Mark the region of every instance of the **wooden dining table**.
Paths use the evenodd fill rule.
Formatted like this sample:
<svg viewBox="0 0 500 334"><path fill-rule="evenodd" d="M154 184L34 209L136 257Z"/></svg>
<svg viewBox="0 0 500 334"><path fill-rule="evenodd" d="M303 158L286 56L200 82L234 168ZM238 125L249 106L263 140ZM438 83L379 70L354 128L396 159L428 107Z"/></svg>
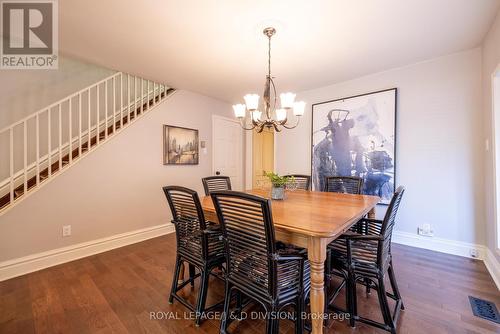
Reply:
<svg viewBox="0 0 500 334"><path fill-rule="evenodd" d="M311 272L310 309L311 307L312 334L319 334L323 332L324 304L325 300L324 287L324 266L326 258L327 245L347 230L360 219L366 215L374 219L375 214L375 207L380 200L377 196L342 194L337 193L297 190L287 192L284 200L272 200L272 213L276 236L277 240L307 249ZM205 196L202 200L202 206L207 220L218 222L211 196ZM262 189L254 189L245 192L269 198L270 190Z"/></svg>

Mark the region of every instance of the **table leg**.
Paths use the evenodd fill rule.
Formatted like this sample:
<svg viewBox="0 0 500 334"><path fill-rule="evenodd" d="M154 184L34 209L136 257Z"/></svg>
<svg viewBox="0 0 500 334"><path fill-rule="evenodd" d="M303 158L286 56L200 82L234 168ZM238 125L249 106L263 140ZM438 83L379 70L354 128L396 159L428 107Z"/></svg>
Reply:
<svg viewBox="0 0 500 334"><path fill-rule="evenodd" d="M371 219L376 219L376 207L373 207L368 213L368 218Z"/></svg>
<svg viewBox="0 0 500 334"><path fill-rule="evenodd" d="M310 306L311 310L312 334L323 334L323 320L325 300L324 287L324 263L326 259L326 239L311 237L308 242L308 258L310 262L311 274Z"/></svg>

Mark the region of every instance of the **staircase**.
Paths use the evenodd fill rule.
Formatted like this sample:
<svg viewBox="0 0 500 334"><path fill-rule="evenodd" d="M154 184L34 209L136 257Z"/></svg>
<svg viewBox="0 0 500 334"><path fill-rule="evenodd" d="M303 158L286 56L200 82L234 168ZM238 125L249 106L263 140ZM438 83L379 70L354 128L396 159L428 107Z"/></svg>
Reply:
<svg viewBox="0 0 500 334"><path fill-rule="evenodd" d="M175 90L164 85L128 74L118 72L57 102L5 128L0 131L0 215L57 176L138 119L172 94Z"/></svg>

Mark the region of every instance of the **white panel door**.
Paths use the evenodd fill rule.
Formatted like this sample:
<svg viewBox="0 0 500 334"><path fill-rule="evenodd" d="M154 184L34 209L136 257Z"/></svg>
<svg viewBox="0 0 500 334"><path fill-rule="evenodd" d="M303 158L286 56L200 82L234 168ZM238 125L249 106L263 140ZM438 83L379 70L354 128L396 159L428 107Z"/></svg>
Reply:
<svg viewBox="0 0 500 334"><path fill-rule="evenodd" d="M213 119L213 175L221 175L230 177L233 190L243 190L243 140L243 131L238 121L228 118L213 115L212 121Z"/></svg>

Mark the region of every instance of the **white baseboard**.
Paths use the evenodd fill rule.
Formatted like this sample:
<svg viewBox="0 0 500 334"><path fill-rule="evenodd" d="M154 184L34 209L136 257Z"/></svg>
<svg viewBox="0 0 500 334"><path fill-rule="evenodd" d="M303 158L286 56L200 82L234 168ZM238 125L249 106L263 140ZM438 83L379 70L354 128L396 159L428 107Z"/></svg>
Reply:
<svg viewBox="0 0 500 334"><path fill-rule="evenodd" d="M392 241L396 243L414 247L421 248L444 253L454 255L473 258L470 253L471 249L475 249L478 251L478 255L475 259L483 260L486 267L497 287L500 291L500 264L490 249L485 246L481 245L433 237L431 238L418 235L406 232L394 231Z"/></svg>
<svg viewBox="0 0 500 334"><path fill-rule="evenodd" d="M0 263L0 282L12 278L60 264L128 245L174 232L174 226L171 224L166 224L133 231L70 246L31 255L24 257L3 262ZM436 251L448 254L456 255L471 258L470 253L470 249L477 249L479 253L478 259L483 260L498 289L500 289L500 264L492 252L486 246L438 238L429 238L406 232L394 231L392 241L399 244Z"/></svg>
<svg viewBox="0 0 500 334"><path fill-rule="evenodd" d="M24 257L6 261L0 263L0 282L8 279L53 266L85 257L142 241L174 232L174 226L171 224L165 224L115 235L112 236L48 251L31 255Z"/></svg>
<svg viewBox="0 0 500 334"><path fill-rule="evenodd" d="M500 264L495 256L492 251L488 248L486 248L486 255L484 261L485 265L493 279L498 289L500 290Z"/></svg>
<svg viewBox="0 0 500 334"><path fill-rule="evenodd" d="M486 255L486 246L447 239L432 237L426 237L411 233L399 231L394 231L393 233L392 242L409 246L431 250L435 251L464 257L473 258L470 253L471 249L476 249L478 252L478 256L474 259L484 260Z"/></svg>

